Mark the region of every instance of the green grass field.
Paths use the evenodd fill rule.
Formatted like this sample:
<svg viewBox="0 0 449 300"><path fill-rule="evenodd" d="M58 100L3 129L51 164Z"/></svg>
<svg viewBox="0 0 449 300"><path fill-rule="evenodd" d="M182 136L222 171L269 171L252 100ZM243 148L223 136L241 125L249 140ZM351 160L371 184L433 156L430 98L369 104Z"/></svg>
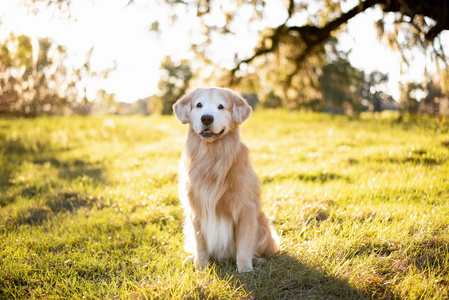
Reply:
<svg viewBox="0 0 449 300"><path fill-rule="evenodd" d="M212 263L205 271L198 271L190 264L182 265L187 255L183 250L182 231L182 212L177 196L177 168L187 127L172 117L66 117L0 120L0 298L7 299L117 299L204 298L267 299L368 299L372 298L427 299L449 299L449 122L442 120L420 119L413 123L397 123L387 116L366 116L350 122L346 117L278 111L258 111L241 127L242 137L251 150L252 162L262 184L264 211L273 218L273 227L282 236L280 253L257 265L252 273L238 274L234 263Z"/></svg>

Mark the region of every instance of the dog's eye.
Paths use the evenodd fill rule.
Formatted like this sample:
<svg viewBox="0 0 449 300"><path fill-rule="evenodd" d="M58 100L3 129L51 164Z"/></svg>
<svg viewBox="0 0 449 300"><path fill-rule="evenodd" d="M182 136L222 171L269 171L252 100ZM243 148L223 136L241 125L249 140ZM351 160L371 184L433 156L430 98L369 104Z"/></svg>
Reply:
<svg viewBox="0 0 449 300"><path fill-rule="evenodd" d="M195 106L198 108L202 108L202 104L200 103L199 103Z"/></svg>
<svg viewBox="0 0 449 300"><path fill-rule="evenodd" d="M218 107L218 109L221 109L219 110L224 109L224 107L221 103Z"/></svg>

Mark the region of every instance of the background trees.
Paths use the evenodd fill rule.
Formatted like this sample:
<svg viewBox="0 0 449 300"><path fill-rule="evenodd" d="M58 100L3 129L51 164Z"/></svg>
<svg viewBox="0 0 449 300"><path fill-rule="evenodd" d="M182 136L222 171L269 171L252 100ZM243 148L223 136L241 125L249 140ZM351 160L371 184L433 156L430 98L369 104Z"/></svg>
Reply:
<svg viewBox="0 0 449 300"><path fill-rule="evenodd" d="M86 83L89 79L97 76L106 77L111 70L106 70L102 72L92 72L90 68L89 53L84 64L76 69L66 64L67 56L65 47L57 44L48 38L33 40L27 36L10 34L0 46L0 116L10 115L17 116L35 116L45 114L51 115L73 113L86 114L90 112L91 103L87 98Z"/></svg>
<svg viewBox="0 0 449 300"><path fill-rule="evenodd" d="M385 87L389 77L379 72L367 74L351 65L347 54L339 50L339 38L349 20L375 7L384 13L375 23L380 37L403 57L404 68L413 61L413 51L419 48L432 57L437 70L436 74L429 74L427 79L436 89L428 88L426 82L421 82L411 89L419 89L424 93L416 101L421 102L426 96L435 94L433 105L433 109L412 108L412 96L407 96L407 84L403 86L402 106L406 111L439 112L440 98L446 98L447 60L441 35L442 31L449 29L449 10L447 1L441 0L422 1L382 0L348 1L324 0L317 1L295 0L276 2L261 0L244 0L231 3L218 0L175 1L169 0L159 0L158 7L164 12L157 19L148 19L148 31L162 39L167 26L174 25L191 26L195 36L191 40L191 50L184 56L162 60L157 97L151 97L150 111L170 114L173 102L193 84L229 86L243 93L256 93L266 107L285 107L291 109L303 109L341 111L351 114L367 109L378 112L387 104L394 107L392 97L387 94ZM47 46L40 42L28 42L24 36L21 41L5 41L2 49L2 94L0 108L4 113L28 115L47 113L61 113L65 110L87 112L90 106L85 85L86 78L104 75L90 71L89 53L84 65L78 69L69 67L65 62L65 49L47 39ZM41 9L46 6L71 19L71 1L26 0L24 4ZM234 47L227 48L227 58L220 57L227 42L242 36L242 32L259 40L243 39ZM130 0L124 8L148 4L145 0ZM46 58L38 62L35 52L37 48Z"/></svg>
<svg viewBox="0 0 449 300"><path fill-rule="evenodd" d="M170 57L166 57L161 64L161 76L158 84L159 92L159 96L153 99L152 110L154 112L159 112L164 115L169 115L173 112L172 108L173 104L185 94L193 75L188 61L184 60L177 62L173 62Z"/></svg>
<svg viewBox="0 0 449 300"><path fill-rule="evenodd" d="M325 106L330 103L339 106L345 103L356 109L356 90L361 93L361 97L370 102L372 110L379 110L381 102L391 102L391 97L377 89L380 83L388 81L388 78L377 73L368 74L366 78L338 55L334 56L336 40L340 32L345 30L345 24L352 18L368 9L379 7L385 16L376 22L379 34L392 48L400 52L406 65L412 60L411 49L417 48L426 49L431 48L434 62L440 69L440 78L447 70L447 61L440 36L441 31L449 29L449 4L443 0L425 1L399 1L371 0L355 2L352 6L344 1L345 11L341 1L323 1L315 2L290 0L285 7L284 19L279 25L265 28L259 32L259 41L255 47L252 55L245 57L236 55L235 66L230 72L230 83L238 83L241 77L248 76L248 64L253 64L260 75L260 68L276 64L279 71L273 73L278 75L275 81L278 88L276 93L287 102L294 102L296 107L318 102L322 105L309 105L316 108ZM230 10L224 6L216 5L216 1L198 1L197 11L199 16L207 21L203 23L209 35L218 34L227 35L232 33L233 23L238 22L237 17L233 18L227 16L234 16L237 9ZM266 1L241 1L239 7L252 6L254 11L251 21L258 22L268 15ZM220 27L208 25L206 16L221 14L226 15L226 22ZM360 89L355 87L361 79L367 81ZM387 16L395 15L393 21L389 22ZM404 107L409 107L409 101L405 100ZM302 21L305 15L307 22Z"/></svg>
<svg viewBox="0 0 449 300"><path fill-rule="evenodd" d="M377 24L380 35L385 37L390 45L402 52L415 46L422 47L433 47L435 57L446 62L446 59L439 36L442 31L449 29L449 4L443 0L433 0L429 1L415 0L406 1L400 0L387 0L343 1L322 1L290 0L285 8L285 19L277 26L267 27L260 31L260 41L254 49L253 55L245 58L237 58L235 68L231 70L234 75L240 69L242 65L250 63L257 58L272 53L276 53L281 46L289 45L292 49L286 57L295 67L288 73L291 77L300 69L306 60L320 52L344 27L349 20L368 9L378 6L384 12L384 16L389 13L395 13L395 18L392 24L387 24L384 18L378 19ZM187 5L197 5L197 15L205 20L203 23L210 37L212 33L233 34L233 28L237 28L233 23L238 21L234 16L238 15L237 10L247 6L253 7L254 11L250 21L262 20L266 15L267 2L263 0L249 1L240 1L238 6L233 8L223 5L216 4L220 1L200 0L193 2L175 1ZM216 18L219 13L224 14L226 22L221 26L213 25L207 22L207 16L213 14ZM301 19L305 15L307 20L305 25L301 25ZM342 3L350 7L343 11Z"/></svg>
<svg viewBox="0 0 449 300"><path fill-rule="evenodd" d="M33 116L41 114L52 114L63 111L64 107L70 102L72 96L71 91L74 85L63 81L63 77L66 76L67 71L61 63L64 55L64 49L53 44L47 39L38 40L34 45L29 37L22 35L18 36L10 35L1 47L0 64L0 81L1 87L0 94L1 98L0 111L0 115L4 115L8 114L17 115ZM64 90L67 96L61 96Z"/></svg>

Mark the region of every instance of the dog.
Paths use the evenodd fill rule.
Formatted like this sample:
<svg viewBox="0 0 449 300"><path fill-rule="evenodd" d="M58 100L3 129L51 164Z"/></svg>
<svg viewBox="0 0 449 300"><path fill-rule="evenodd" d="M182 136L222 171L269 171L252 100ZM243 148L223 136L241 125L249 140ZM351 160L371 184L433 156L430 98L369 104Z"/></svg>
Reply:
<svg viewBox="0 0 449 300"><path fill-rule="evenodd" d="M279 238L272 228L268 217L262 212L260 198L261 194L259 180L249 161L249 149L240 141L239 126L252 115L252 110L245 100L229 89L219 88L198 88L180 99L172 106L176 116L183 124L189 124L185 147L181 158L179 178L179 196L186 216L184 230L186 250L193 254L192 259L197 266L202 269L206 267L211 257L220 262L229 259L236 261L238 272L249 272L253 270L253 259L278 252L279 248Z"/></svg>

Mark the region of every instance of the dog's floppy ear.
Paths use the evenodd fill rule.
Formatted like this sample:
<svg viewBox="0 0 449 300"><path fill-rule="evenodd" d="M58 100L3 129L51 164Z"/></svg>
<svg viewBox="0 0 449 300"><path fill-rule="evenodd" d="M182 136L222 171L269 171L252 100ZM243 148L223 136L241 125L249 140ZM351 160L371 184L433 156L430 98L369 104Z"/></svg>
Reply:
<svg viewBox="0 0 449 300"><path fill-rule="evenodd" d="M239 97L236 93L232 93L233 95L232 100L233 98L233 104L232 119L234 123L240 124L244 122L244 121L248 119L252 112L252 109L243 98Z"/></svg>
<svg viewBox="0 0 449 300"><path fill-rule="evenodd" d="M192 97L192 93L189 93L180 99L173 105L173 109L177 118L181 121L182 124L188 124L190 121L190 109L191 111L190 102Z"/></svg>

